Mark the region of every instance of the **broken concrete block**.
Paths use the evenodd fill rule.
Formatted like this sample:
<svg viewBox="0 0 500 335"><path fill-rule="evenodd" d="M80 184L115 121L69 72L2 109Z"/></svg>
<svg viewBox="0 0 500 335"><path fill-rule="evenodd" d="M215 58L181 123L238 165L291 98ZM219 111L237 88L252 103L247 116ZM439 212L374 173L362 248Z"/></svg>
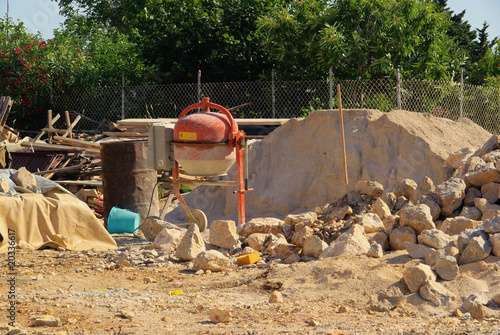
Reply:
<svg viewBox="0 0 500 335"><path fill-rule="evenodd" d="M465 197L465 192L466 186L465 182L461 179L457 178L451 178L443 183L437 186L435 192L439 197L442 215L447 216L451 214L455 210L460 207Z"/></svg>
<svg viewBox="0 0 500 335"><path fill-rule="evenodd" d="M498 233L491 236L489 240L492 246L492 253L496 256L500 256L500 233Z"/></svg>
<svg viewBox="0 0 500 335"><path fill-rule="evenodd" d="M454 279L458 276L459 270L459 266L458 266L456 258L452 256L445 256L437 259L433 268L434 270L441 279L449 281Z"/></svg>
<svg viewBox="0 0 500 335"><path fill-rule="evenodd" d="M483 222L474 220L461 216L456 216L458 217L448 218L444 220L440 228L441 230L450 236L457 235L466 230L475 228Z"/></svg>
<svg viewBox="0 0 500 335"><path fill-rule="evenodd" d="M368 195L377 198L381 197L383 194L384 190L383 185L376 181L358 181L356 184L355 189L358 193Z"/></svg>
<svg viewBox="0 0 500 335"><path fill-rule="evenodd" d="M432 303L436 306L446 306L456 299L456 295L441 284L437 282L433 281L428 281L419 289L419 293L422 298Z"/></svg>
<svg viewBox="0 0 500 335"><path fill-rule="evenodd" d="M411 179L404 179L396 185L393 191L396 197L403 196L407 199L411 199L413 194L417 187L417 183L413 180Z"/></svg>
<svg viewBox="0 0 500 335"><path fill-rule="evenodd" d="M411 257L415 259L425 259L425 256L435 249L433 249L425 245L408 242L403 242L404 246L410 256Z"/></svg>
<svg viewBox="0 0 500 335"><path fill-rule="evenodd" d="M194 261L193 269L198 270L202 270L206 271L209 270L213 272L220 271L224 271L229 268L231 263L229 258L220 252L216 250L209 250L207 251L203 251L198 254Z"/></svg>
<svg viewBox="0 0 500 335"><path fill-rule="evenodd" d="M177 248L185 234L185 231L176 229L169 229L165 228L157 234L152 246L155 249L162 249L171 252L177 249Z"/></svg>
<svg viewBox="0 0 500 335"><path fill-rule="evenodd" d="M382 258L384 253L381 245L375 242L373 242L370 246L370 247L367 253L367 256L375 258Z"/></svg>
<svg viewBox="0 0 500 335"><path fill-rule="evenodd" d="M416 203L420 202L421 198L424 196L434 192L435 191L435 187L433 182L429 177L425 176L417 185L417 187L414 191L410 199L410 201L416 204Z"/></svg>
<svg viewBox="0 0 500 335"><path fill-rule="evenodd" d="M403 279L409 289L413 293L419 292L420 288L425 285L429 281L436 281L436 276L432 270L431 267L425 264L420 263L409 267L404 271L403 275Z"/></svg>
<svg viewBox="0 0 500 335"><path fill-rule="evenodd" d="M481 194L482 198L485 198L489 203L494 204L498 199L499 192L500 188L500 183L493 182L489 182L484 184L481 186Z"/></svg>
<svg viewBox="0 0 500 335"><path fill-rule="evenodd" d="M481 220L482 214L480 210L478 208L474 207L463 207L461 212L459 216L476 221L477 221Z"/></svg>
<svg viewBox="0 0 500 335"><path fill-rule="evenodd" d="M209 243L216 246L230 250L239 240L239 236L236 231L236 226L234 221L230 220L216 220L211 223L209 230Z"/></svg>
<svg viewBox="0 0 500 335"><path fill-rule="evenodd" d="M374 203L371 212L376 214L382 220L391 215L391 211L388 205L380 198L378 198Z"/></svg>
<svg viewBox="0 0 500 335"><path fill-rule="evenodd" d="M11 178L17 186L19 186L31 191L35 190L37 186L37 182L35 176L24 167L20 167L16 172Z"/></svg>
<svg viewBox="0 0 500 335"><path fill-rule="evenodd" d="M401 226L410 226L414 228L416 233L419 234L424 230L436 228L434 223L430 212L430 208L426 205L422 204L416 205L409 204L401 209L399 213Z"/></svg>
<svg viewBox="0 0 500 335"><path fill-rule="evenodd" d="M185 261L192 260L196 258L198 254L205 250L205 243L197 225L192 223L181 240L177 248L175 255L178 259Z"/></svg>
<svg viewBox="0 0 500 335"><path fill-rule="evenodd" d="M404 227L393 229L389 237L389 243L392 250L405 250L404 242L416 243L417 239L415 231L413 227L409 226L404 226Z"/></svg>
<svg viewBox="0 0 500 335"><path fill-rule="evenodd" d="M284 223L284 221L276 218L266 217L268 218L256 218L252 219L245 224L238 232L240 236L247 237L254 233L272 233L276 234L281 231L281 227Z"/></svg>
<svg viewBox="0 0 500 335"><path fill-rule="evenodd" d="M321 253L319 258L323 258L340 256L345 255L353 255L366 254L370 247L370 245L364 233L364 229L359 225L353 225L349 230L344 233L327 248Z"/></svg>
<svg viewBox="0 0 500 335"><path fill-rule="evenodd" d="M452 241L451 237L442 231L437 229L428 229L430 230L425 230L418 236L418 240L419 244L423 244L436 249L440 249L445 247Z"/></svg>
<svg viewBox="0 0 500 335"><path fill-rule="evenodd" d="M316 258L318 258L323 251L328 247L328 244L322 240L321 239L321 238L315 235L311 236L309 236L305 241L303 245L303 254L304 256L308 256Z"/></svg>
<svg viewBox="0 0 500 335"><path fill-rule="evenodd" d="M374 242L380 244L383 250L387 250L390 248L389 243L389 239L387 235L383 232L378 232L376 233L366 234L368 240L370 244L370 245Z"/></svg>
<svg viewBox="0 0 500 335"><path fill-rule="evenodd" d="M261 233L254 233L250 235L243 241L246 243L253 249L257 251L260 251L264 244L267 238L271 238L271 234Z"/></svg>
<svg viewBox="0 0 500 335"><path fill-rule="evenodd" d="M290 214L285 217L284 223L293 226L301 222L306 222L306 225L309 225L313 223L317 220L317 214L314 212L304 212L306 213L296 214Z"/></svg>
<svg viewBox="0 0 500 335"><path fill-rule="evenodd" d="M292 238L292 243L293 243L299 246L303 246L306 239L311 236L313 235L314 231L311 227L307 226L305 226L299 231L294 234Z"/></svg>
<svg viewBox="0 0 500 335"><path fill-rule="evenodd" d="M492 248L491 244L485 237L481 236L478 236L471 238L470 242L469 242L459 258L459 264L461 265L479 261L489 256L491 252Z"/></svg>
<svg viewBox="0 0 500 335"><path fill-rule="evenodd" d="M363 227L366 234L380 232L385 232L385 227L382 221L378 215L374 213L365 213L359 217L359 219L358 223Z"/></svg>

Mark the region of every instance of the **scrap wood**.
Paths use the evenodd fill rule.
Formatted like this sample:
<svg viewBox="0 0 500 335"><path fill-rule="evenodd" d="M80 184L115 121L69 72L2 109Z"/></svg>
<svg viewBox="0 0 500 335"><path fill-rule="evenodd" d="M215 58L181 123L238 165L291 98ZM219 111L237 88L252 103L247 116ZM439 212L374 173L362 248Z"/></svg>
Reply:
<svg viewBox="0 0 500 335"><path fill-rule="evenodd" d="M130 132L103 132L104 135L109 136L128 137L148 137L149 135L149 133Z"/></svg>
<svg viewBox="0 0 500 335"><path fill-rule="evenodd" d="M54 136L53 139L54 142L76 147L100 150L100 144L84 140L67 138L67 137L58 136Z"/></svg>
<svg viewBox="0 0 500 335"><path fill-rule="evenodd" d="M64 152L71 153L80 153L85 152L89 149L81 148L79 148L68 146L58 144L54 144L37 142L22 142L20 143L21 147L39 150L48 150Z"/></svg>
<svg viewBox="0 0 500 335"><path fill-rule="evenodd" d="M3 126L4 127L13 104L13 100L8 96L1 96L0 99L0 130L3 130Z"/></svg>

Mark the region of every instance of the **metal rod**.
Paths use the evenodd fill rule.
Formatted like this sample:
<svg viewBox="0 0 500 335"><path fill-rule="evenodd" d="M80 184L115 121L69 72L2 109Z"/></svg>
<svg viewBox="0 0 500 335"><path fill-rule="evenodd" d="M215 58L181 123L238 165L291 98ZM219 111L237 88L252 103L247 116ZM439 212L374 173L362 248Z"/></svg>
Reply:
<svg viewBox="0 0 500 335"><path fill-rule="evenodd" d="M126 73L122 72L122 97L121 114L121 118L122 120L125 119L125 74Z"/></svg>
<svg viewBox="0 0 500 335"><path fill-rule="evenodd" d="M242 139L242 145L244 152L244 189L247 190L248 190L248 144L247 139L248 138L244 137Z"/></svg>
<svg viewBox="0 0 500 335"><path fill-rule="evenodd" d="M201 185L222 186L235 187L239 186L238 182L234 181L220 181L200 180L179 179L177 179L177 183L181 184L194 185Z"/></svg>
<svg viewBox="0 0 500 335"><path fill-rule="evenodd" d="M401 96L401 90L400 73L399 68L397 68L396 71L396 86L397 102L397 106L398 110L400 110L402 109Z"/></svg>
<svg viewBox="0 0 500 335"><path fill-rule="evenodd" d="M197 90L198 102L201 102L201 70L198 70L197 83ZM200 110L202 109L198 108L198 112L200 112Z"/></svg>
<svg viewBox="0 0 500 335"><path fill-rule="evenodd" d="M463 95L464 91L463 76L464 70L462 67L461 71L460 80L460 111L459 109L460 114L460 118L464 117L463 116Z"/></svg>
<svg viewBox="0 0 500 335"><path fill-rule="evenodd" d="M275 100L275 70L273 67L272 72L272 118L276 118Z"/></svg>
<svg viewBox="0 0 500 335"><path fill-rule="evenodd" d="M329 108L332 109L333 109L333 81L332 83L333 78L333 74L332 67L330 67L329 70Z"/></svg>
<svg viewBox="0 0 500 335"><path fill-rule="evenodd" d="M343 116L341 98L341 94L340 85L337 85L337 94L339 110L339 118L341 134L342 156L343 154L344 175L345 180L346 194L348 191L348 184L347 163L346 156L344 131Z"/></svg>

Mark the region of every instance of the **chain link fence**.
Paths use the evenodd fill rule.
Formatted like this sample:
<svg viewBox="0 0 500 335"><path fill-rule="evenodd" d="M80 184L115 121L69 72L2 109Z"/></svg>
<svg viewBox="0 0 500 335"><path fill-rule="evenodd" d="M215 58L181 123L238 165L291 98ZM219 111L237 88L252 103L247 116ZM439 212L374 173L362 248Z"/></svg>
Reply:
<svg viewBox="0 0 500 335"><path fill-rule="evenodd" d="M185 84L151 85L78 89L70 94L53 97L53 112L76 111L91 119L100 122L104 120L114 122L123 118L176 118L184 108L199 101L201 97L209 97L212 102L222 105L228 108L248 103L252 105L236 110L236 116L246 118L283 118L304 117L314 110L337 108L336 86L340 85L342 97L342 108L347 109L377 109L384 112L399 109L430 114L455 120L461 117L466 117L493 133L500 134L500 89L488 87L461 84L456 82L417 80L388 80L350 80L296 81L232 82ZM78 130L95 129L96 124L83 119L77 126Z"/></svg>

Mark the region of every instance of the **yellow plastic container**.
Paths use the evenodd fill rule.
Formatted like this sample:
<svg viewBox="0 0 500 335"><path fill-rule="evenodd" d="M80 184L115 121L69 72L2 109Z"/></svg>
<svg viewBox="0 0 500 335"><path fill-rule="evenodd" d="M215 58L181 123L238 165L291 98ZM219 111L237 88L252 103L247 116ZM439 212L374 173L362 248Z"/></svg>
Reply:
<svg viewBox="0 0 500 335"><path fill-rule="evenodd" d="M254 252L250 254L243 255L237 258L237 265L240 266L249 264L253 264L260 260L259 252L257 251Z"/></svg>

